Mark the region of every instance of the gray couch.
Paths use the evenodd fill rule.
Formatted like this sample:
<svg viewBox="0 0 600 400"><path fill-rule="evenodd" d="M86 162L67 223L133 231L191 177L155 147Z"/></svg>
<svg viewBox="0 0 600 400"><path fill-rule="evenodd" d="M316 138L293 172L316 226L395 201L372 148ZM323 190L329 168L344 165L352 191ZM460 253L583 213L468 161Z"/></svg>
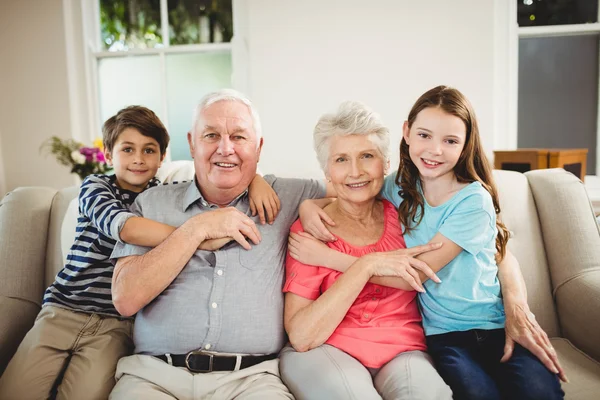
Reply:
<svg viewBox="0 0 600 400"><path fill-rule="evenodd" d="M577 178L562 169L532 171L524 174L506 171L494 171L501 198L502 216L511 233L509 247L519 260L527 284L529 303L539 322L551 338L572 383L563 385L568 399L599 399L600 393L600 232L583 185ZM74 235L74 230L77 188L73 187L58 191L41 187L21 187L8 194L0 204L0 322L0 375L25 334L32 325L39 310L43 292L63 265L65 251L70 245ZM167 181L188 178L194 173L190 163L178 163L162 169L158 176Z"/></svg>

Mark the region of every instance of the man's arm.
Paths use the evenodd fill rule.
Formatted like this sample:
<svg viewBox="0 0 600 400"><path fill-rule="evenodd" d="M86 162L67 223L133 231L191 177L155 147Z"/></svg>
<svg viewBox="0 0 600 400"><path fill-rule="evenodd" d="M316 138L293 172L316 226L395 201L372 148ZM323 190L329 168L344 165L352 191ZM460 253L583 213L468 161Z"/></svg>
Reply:
<svg viewBox="0 0 600 400"><path fill-rule="evenodd" d="M187 264L202 241L209 239L217 239L231 237L249 251L250 247L246 237L256 244L260 243L260 235L254 223L249 217L232 207L228 207L213 211L202 213L191 218L178 228L159 245L143 255L127 256L119 259L115 266L112 281L112 294L115 307L121 315L130 316L136 313L153 300L169 286Z"/></svg>

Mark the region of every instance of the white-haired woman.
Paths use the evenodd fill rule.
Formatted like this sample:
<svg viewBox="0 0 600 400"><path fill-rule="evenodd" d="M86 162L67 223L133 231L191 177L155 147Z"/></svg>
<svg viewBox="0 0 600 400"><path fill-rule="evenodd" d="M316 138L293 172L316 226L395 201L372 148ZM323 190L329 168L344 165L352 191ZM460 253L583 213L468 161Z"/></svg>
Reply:
<svg viewBox="0 0 600 400"><path fill-rule="evenodd" d="M286 347L281 353L280 368L283 380L298 399L373 399L421 398L434 399L452 398L451 391L438 374L425 350L425 339L414 289L400 280L389 281L390 277L406 276L406 256L429 248L416 249L414 253L392 251L406 248L394 205L378 198L389 163L388 157L389 133L376 114L360 103L344 102L336 113L322 116L315 128L314 139L317 156L326 176L337 191L337 200L325 207L325 211L336 224L331 229L337 240L327 243L329 247L357 259L343 274L326 266L329 260L323 259L320 267L305 265L288 255L286 262L285 305L285 325L292 347ZM291 228L292 234L304 231L298 220ZM414 267L424 270L429 268L410 256Z"/></svg>

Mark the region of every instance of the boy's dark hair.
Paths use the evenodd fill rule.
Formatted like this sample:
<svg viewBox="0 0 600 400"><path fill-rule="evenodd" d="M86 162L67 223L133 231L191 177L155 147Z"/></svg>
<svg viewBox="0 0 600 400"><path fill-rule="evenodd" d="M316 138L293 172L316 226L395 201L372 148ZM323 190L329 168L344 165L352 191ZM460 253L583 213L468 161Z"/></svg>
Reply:
<svg viewBox="0 0 600 400"><path fill-rule="evenodd" d="M120 134L127 128L135 128L143 135L155 139L159 144L161 156L165 154L170 138L166 129L156 114L151 110L142 106L129 106L118 111L117 114L107 119L102 128L104 149L109 152L112 152L115 143Z"/></svg>

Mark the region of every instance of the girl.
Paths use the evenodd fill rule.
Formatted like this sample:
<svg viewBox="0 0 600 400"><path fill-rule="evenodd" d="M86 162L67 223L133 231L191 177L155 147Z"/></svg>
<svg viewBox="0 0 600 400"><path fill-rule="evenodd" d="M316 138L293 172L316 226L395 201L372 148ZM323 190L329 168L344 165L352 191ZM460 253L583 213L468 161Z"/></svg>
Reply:
<svg viewBox="0 0 600 400"><path fill-rule="evenodd" d="M517 344L511 358L503 357L505 342L505 317L500 288L497 264L505 256L508 230L496 217L500 211L497 192L492 178L491 169L482 148L475 114L469 102L458 90L444 86L438 86L423 94L413 106L403 128L403 140L400 147L400 163L396 177L387 177L381 194L397 207L408 248L433 242L443 242L442 248L420 255L419 259L427 263L441 280L441 284L434 283L419 271L419 276L426 290L418 294L428 348L440 374L452 389L456 399L555 399L564 397L557 375L549 370L529 351ZM295 254L296 237L290 241L290 254Z"/></svg>

